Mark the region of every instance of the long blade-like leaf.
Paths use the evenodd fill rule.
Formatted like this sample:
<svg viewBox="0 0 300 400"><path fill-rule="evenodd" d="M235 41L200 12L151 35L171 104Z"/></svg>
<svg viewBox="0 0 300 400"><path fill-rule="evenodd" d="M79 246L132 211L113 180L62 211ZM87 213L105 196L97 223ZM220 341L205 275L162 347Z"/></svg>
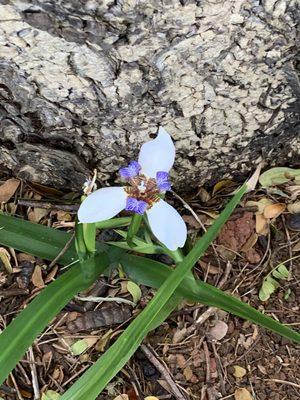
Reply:
<svg viewBox="0 0 300 400"><path fill-rule="evenodd" d="M178 288L177 293L188 300L201 303L210 306L217 307L231 313L244 319L249 320L259 325L283 336L289 339L300 343L300 333L297 332L260 312L247 304L215 287L202 281L193 279L191 276L186 276L181 284ZM157 288L158 289L171 273L172 269L164 264L153 260L133 255L127 254L120 259L124 270L129 277L136 282L142 284Z"/></svg>
<svg viewBox="0 0 300 400"><path fill-rule="evenodd" d="M108 267L109 261L105 252L97 255L95 259L88 260L80 264L78 263L48 286L18 315L0 335L0 384L2 384L8 375L22 357L27 349L32 343L40 332L46 327L49 322L77 293L86 288ZM95 261L95 269L93 269L94 274L90 278L90 282L83 278L82 267L89 267L89 263Z"/></svg>
<svg viewBox="0 0 300 400"><path fill-rule="evenodd" d="M146 335L156 324L173 294L193 266L203 254L210 244L215 238L223 225L227 220L247 189L247 185L245 183L231 200L218 218L201 239L199 239L191 251L184 258L172 272L159 288L156 294L146 307L135 319L121 335L118 339L100 359L82 375L72 387L62 396L62 400L94 400L101 391L105 388L108 383L126 363L136 350Z"/></svg>
<svg viewBox="0 0 300 400"><path fill-rule="evenodd" d="M45 226L37 224L4 214L0 214L0 243L5 246L12 247L20 251L29 253L42 258L50 260L54 259L71 238L71 234L57 230L49 228ZM77 256L74 245L73 243L66 252L62 256L59 261L63 264L68 264L77 260Z"/></svg>
<svg viewBox="0 0 300 400"><path fill-rule="evenodd" d="M72 236L70 234L3 214L0 214L0 243L40 257L46 259L52 260ZM290 339L299 342L299 333L287 327L282 331L282 325L275 320L264 315L264 320L257 318L263 314L252 308L252 317L248 314L242 313L241 308L244 303L233 297L236 304L229 309L229 301L225 305L215 294L216 288L199 281L195 281L190 277L186 276L179 289L184 298L212 306L216 306L243 318L250 320ZM173 270L164 264L152 260L147 258L124 253L122 256L122 264L127 275L132 279L141 284L156 288L159 288ZM61 264L66 265L73 261L76 257L75 247L71 246L68 251L64 254L60 260Z"/></svg>

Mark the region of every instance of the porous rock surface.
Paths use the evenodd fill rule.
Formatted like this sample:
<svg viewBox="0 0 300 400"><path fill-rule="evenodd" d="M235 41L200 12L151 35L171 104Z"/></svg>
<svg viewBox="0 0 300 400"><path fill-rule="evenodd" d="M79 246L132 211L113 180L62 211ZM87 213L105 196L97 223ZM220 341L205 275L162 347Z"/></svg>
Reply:
<svg viewBox="0 0 300 400"><path fill-rule="evenodd" d="M295 70L296 2L285 0L244 1L240 0L97 0L52 0L12 1L0 0L0 167L17 176L61 188L78 189L95 166L103 183L116 177L117 169L136 157L140 145L162 125L169 131L176 143L177 155L173 176L176 188L185 189L226 176L248 173L262 158L270 164L284 165L297 161L300 144L297 117L299 81Z"/></svg>

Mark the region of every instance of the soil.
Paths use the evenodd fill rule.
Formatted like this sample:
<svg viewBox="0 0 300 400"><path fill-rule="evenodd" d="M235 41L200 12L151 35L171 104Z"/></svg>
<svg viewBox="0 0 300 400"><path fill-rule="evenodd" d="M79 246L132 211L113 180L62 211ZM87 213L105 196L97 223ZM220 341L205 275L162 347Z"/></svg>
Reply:
<svg viewBox="0 0 300 400"><path fill-rule="evenodd" d="M184 301L159 328L149 334L143 345L97 399L102 400L142 400L149 395L162 399L180 399L172 394L172 390L166 380L166 372L183 399L198 400L230 399L241 400L300 400L300 346L241 319L219 310L212 310L204 323L198 320L208 308L200 304L191 304ZM286 211L268 221L270 228L267 235L256 234L255 206L247 206L246 201L267 198L275 203L283 200L261 191L247 196L222 231L214 244L194 269L195 276L217 286L223 284L222 288L269 315L299 330L300 318L299 298L300 260L293 249L300 239L299 229L290 229L286 221L293 216ZM142 287L142 298L135 310L127 305L71 301L37 340L0 389L0 395L4 400L21 399L34 399L31 362L35 363L40 396L49 389L61 394L82 374L116 338L129 321L146 305L155 292L150 288ZM50 263L43 260L7 249L10 253L13 271L9 275L3 267L0 271L0 328L4 329L12 319L42 288L59 274L59 265L47 269ZM71 199L76 203L76 196L55 191L50 188L23 183L6 202L5 209L19 216L41 223L65 229L72 227L75 214L62 210L47 210L32 206L16 206L19 197L33 202L50 201L60 203ZM208 227L213 219L212 215L222 208L232 189L231 185L212 196L212 189L206 197L201 193L184 199L200 217L201 225L193 221L187 211L183 211L192 238L198 237L203 231L201 227ZM116 275L109 278L102 278L84 295L103 296L116 296L131 299L123 279ZM286 260L285 265L290 271L290 280L280 280L280 287L264 302L259 299L259 293L264 277L279 264ZM90 348L81 355L75 356L70 350L70 346L80 339L89 340ZM100 239L110 240L114 233L110 231L100 233ZM171 263L167 256L159 256L162 262ZM173 198L169 198L180 208L185 208Z"/></svg>

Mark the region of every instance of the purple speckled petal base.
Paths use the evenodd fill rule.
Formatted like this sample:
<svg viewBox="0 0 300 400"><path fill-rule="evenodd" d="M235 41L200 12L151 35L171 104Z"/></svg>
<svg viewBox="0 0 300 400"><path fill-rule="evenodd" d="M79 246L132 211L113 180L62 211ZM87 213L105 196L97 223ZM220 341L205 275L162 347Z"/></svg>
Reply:
<svg viewBox="0 0 300 400"><path fill-rule="evenodd" d="M171 185L169 181L169 176L168 172L160 171L158 173L157 171L156 178L157 186L161 192L165 192L166 191L171 190Z"/></svg>
<svg viewBox="0 0 300 400"><path fill-rule="evenodd" d="M148 206L147 202L130 197L127 198L126 206L125 210L134 212L134 213L142 215L144 214Z"/></svg>
<svg viewBox="0 0 300 400"><path fill-rule="evenodd" d="M119 170L119 173L122 179L126 180L136 177L139 173L141 169L141 168L140 164L136 161L131 161L127 167L124 167Z"/></svg>

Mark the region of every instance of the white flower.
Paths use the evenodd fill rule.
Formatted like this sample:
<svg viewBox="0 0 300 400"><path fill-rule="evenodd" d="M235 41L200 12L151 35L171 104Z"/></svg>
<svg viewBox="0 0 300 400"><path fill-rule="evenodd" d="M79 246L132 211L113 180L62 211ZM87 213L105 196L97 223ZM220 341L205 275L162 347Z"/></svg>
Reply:
<svg viewBox="0 0 300 400"><path fill-rule="evenodd" d="M179 247L183 247L187 236L187 229L185 223L177 211L165 201L161 199L160 195L171 188L168 178L168 174L173 165L175 157L175 147L170 136L163 128L159 128L159 132L156 138L142 145L139 155L138 161L131 161L128 166L120 169L120 176L127 182L128 186L118 187L108 187L97 190L88 196L82 203L79 209L78 214L79 221L83 223L91 223L98 222L112 218L124 209L138 214L142 214L146 213L152 231L159 241L163 243L167 248L173 251Z"/></svg>

